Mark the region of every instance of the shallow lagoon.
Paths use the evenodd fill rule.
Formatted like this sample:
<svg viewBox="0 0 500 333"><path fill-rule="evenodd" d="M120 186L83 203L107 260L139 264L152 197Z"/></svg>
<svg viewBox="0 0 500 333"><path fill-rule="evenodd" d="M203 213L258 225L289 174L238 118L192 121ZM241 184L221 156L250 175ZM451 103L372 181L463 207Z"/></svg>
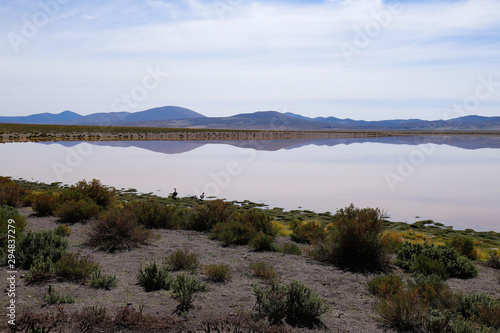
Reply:
<svg viewBox="0 0 500 333"><path fill-rule="evenodd" d="M199 195L204 191L206 197L213 196L230 200L248 200L286 209L302 209L333 212L352 203L359 207L379 207L387 212L391 221L413 222L424 219L431 219L461 229L491 230L500 231L500 139L496 137L406 137L402 138L248 141L179 141L106 142L14 143L0 144L1 165L0 175L49 183L58 182L73 184L79 180L97 178L104 184L126 189L133 188L141 192L166 196L176 188L180 196Z"/></svg>

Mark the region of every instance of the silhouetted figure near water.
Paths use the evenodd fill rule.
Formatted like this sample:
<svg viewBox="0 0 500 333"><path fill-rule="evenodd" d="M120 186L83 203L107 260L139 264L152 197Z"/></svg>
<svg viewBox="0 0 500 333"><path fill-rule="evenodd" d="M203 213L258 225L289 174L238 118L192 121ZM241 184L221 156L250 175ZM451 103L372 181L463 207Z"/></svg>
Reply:
<svg viewBox="0 0 500 333"><path fill-rule="evenodd" d="M200 199L203 200L205 195L204 192L200 195Z"/></svg>
<svg viewBox="0 0 500 333"><path fill-rule="evenodd" d="M172 197L173 199L177 199L177 195L178 195L176 188L174 188L174 192L172 193Z"/></svg>

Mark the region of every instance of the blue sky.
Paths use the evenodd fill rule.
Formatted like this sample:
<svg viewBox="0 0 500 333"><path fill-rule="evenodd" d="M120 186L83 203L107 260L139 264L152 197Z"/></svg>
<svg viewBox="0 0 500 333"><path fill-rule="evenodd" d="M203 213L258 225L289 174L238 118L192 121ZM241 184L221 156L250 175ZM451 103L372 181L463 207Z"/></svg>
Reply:
<svg viewBox="0 0 500 333"><path fill-rule="evenodd" d="M489 116L500 115L500 0L421 1L343 0L302 1L202 0L143 0L80 1L72 0L0 0L0 105L1 115L25 115L43 112L58 113L68 109L81 114L116 111L138 111L165 105L183 106L209 116L223 116L265 110L299 113L308 116L329 116L370 120L396 118L448 119L468 114Z"/></svg>

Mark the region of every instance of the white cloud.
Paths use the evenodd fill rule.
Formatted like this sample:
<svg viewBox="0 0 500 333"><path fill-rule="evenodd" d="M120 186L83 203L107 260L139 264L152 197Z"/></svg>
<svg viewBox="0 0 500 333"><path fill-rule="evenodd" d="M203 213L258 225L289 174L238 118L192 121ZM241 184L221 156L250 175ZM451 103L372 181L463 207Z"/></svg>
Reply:
<svg viewBox="0 0 500 333"><path fill-rule="evenodd" d="M149 0L143 3L128 1L128 7L117 1L74 6L64 11L68 19L59 19L44 30L25 47L21 55L13 57L7 48L0 49L1 61L15 64L4 70L1 85L10 92L2 97L3 107L13 113L37 113L25 99L17 98L24 93L28 94L46 110L57 112L66 109L87 113L103 111L120 92L132 88L140 79L145 67L159 64L173 73L167 83L152 93L137 109L169 104L194 105L199 112L211 115L224 115L286 106L307 115L327 115L377 119L399 115L404 118L420 117L440 118L447 103L460 101L473 91L478 77L492 73L499 74L500 44L500 3L492 0L402 3L399 9L386 15L390 7L379 0L320 1L314 4L297 4L248 1L221 2L233 6L221 16L214 4L196 0L174 1ZM379 21L379 30L372 31L367 46L360 47L348 64L340 47L342 43L354 45L357 37ZM477 112L486 115L495 115L494 104L500 104L500 89ZM32 83L24 86L8 84L13 78ZM0 32L6 32L14 26L9 22L9 27L0 27ZM64 95L60 94L62 81L70 83L63 89ZM48 76L53 83L46 82Z"/></svg>

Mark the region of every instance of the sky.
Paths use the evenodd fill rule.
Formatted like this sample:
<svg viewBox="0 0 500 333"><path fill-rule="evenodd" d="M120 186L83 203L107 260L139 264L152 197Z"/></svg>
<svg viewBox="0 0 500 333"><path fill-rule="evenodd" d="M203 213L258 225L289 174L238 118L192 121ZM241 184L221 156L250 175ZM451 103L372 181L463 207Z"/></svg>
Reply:
<svg viewBox="0 0 500 333"><path fill-rule="evenodd" d="M86 0L0 0L0 116L19 116L45 112L56 113L68 110L84 115L99 112L140 111L159 106L174 105L188 108L208 116L228 116L240 113L271 110L296 113L311 117L324 116L370 120L393 119L449 119L467 115L500 116L500 0L292 0L288 1L216 0Z"/></svg>

